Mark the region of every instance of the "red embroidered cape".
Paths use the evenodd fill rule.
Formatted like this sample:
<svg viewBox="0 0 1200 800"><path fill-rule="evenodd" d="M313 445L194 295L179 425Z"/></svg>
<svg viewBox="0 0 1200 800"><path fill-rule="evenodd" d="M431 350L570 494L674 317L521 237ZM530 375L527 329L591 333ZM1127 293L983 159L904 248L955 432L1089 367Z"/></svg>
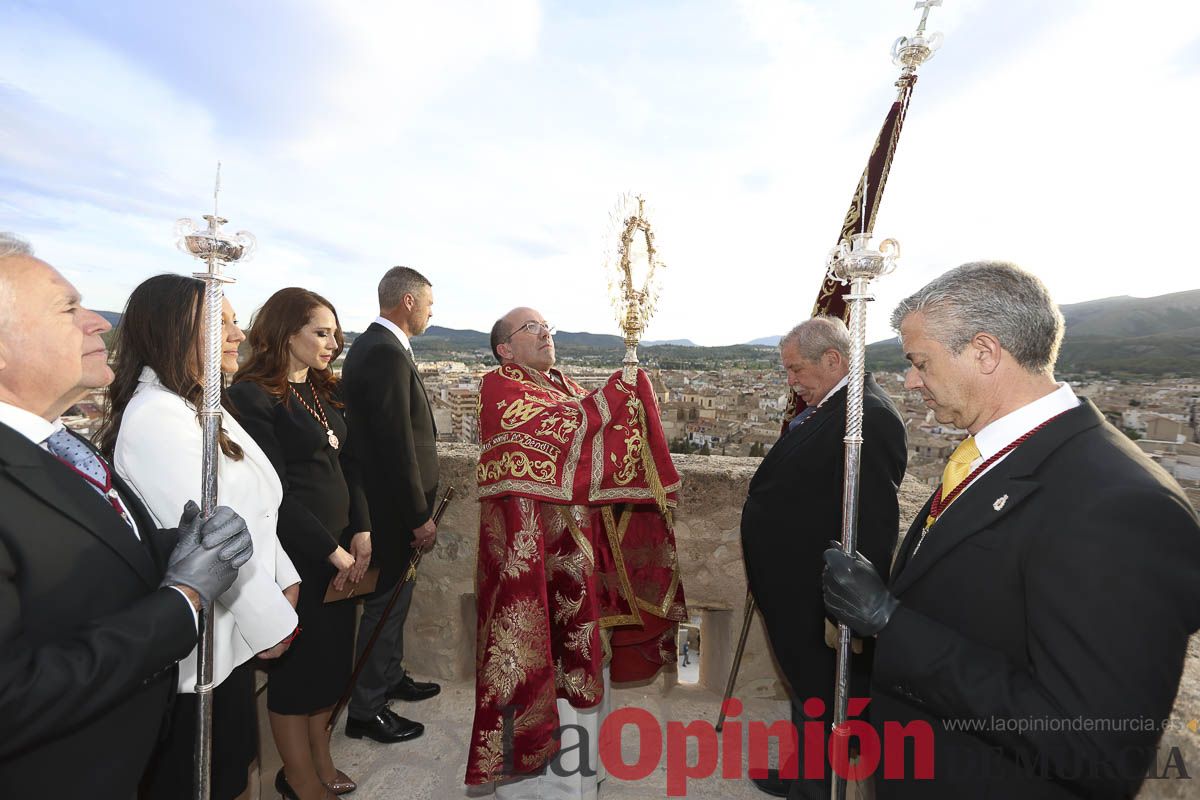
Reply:
<svg viewBox="0 0 1200 800"><path fill-rule="evenodd" d="M476 707L465 783L478 784L539 770L558 750L556 698L581 708L593 707L602 700L604 648L599 629L611 629L611 675L616 682L649 678L675 658L676 623L687 618L670 518L680 482L660 426L657 402L647 376L639 371L635 387L613 375L601 389L588 393L556 369L548 374L507 364L485 375L481 382L479 419L482 447L477 471L481 508L477 577Z"/></svg>

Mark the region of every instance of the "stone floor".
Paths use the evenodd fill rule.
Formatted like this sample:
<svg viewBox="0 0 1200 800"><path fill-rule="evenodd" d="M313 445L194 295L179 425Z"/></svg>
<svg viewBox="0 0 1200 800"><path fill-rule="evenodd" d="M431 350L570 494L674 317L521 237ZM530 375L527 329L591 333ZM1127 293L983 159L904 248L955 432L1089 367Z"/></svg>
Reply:
<svg viewBox="0 0 1200 800"><path fill-rule="evenodd" d="M367 739L355 740L344 737L340 724L332 742L336 764L360 784L353 800L477 800L494 796L486 787L467 788L463 782L474 695L472 683L444 683L440 696L415 704L392 701L395 712L420 721L427 727L423 737L408 743L383 745ZM614 709L633 705L648 710L660 721L678 720L685 723L703 719L715 725L720 696L699 687L675 685L664 691L661 677L658 682L639 688L616 688L613 695ZM685 797L703 800L765 800L769 796L758 791L745 777L744 763L741 778L722 779L720 766L711 778L688 780ZM644 800L667 797L666 749L658 768L642 781L625 782L610 776L601 786L600 800ZM744 723L754 720L773 721L787 717L787 704L779 700L749 699L738 719ZM263 746L262 798L277 797L270 786L280 763L267 733ZM628 726L622 741L625 760L631 764L636 760L638 744L634 727ZM692 741L689 761L696 763L696 746Z"/></svg>

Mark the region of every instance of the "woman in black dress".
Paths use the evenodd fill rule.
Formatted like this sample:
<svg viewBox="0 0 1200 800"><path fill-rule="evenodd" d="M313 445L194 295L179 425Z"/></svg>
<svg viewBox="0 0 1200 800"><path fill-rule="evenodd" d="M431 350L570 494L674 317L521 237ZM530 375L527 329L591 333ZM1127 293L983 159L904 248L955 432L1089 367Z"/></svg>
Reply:
<svg viewBox="0 0 1200 800"><path fill-rule="evenodd" d="M322 800L354 790L355 784L332 764L326 727L332 708L350 676L355 604L345 601L323 604L327 585L359 581L369 565L371 548L367 504L358 482L343 472L339 458L347 436L337 380L330 367L343 348L343 335L333 305L314 292L292 287L275 292L254 316L249 336L250 357L237 373L229 393L238 420L272 461L284 486L277 535L302 577L298 607L301 632L288 651L270 667L267 704L272 732L284 765L276 777L276 789L286 798Z"/></svg>

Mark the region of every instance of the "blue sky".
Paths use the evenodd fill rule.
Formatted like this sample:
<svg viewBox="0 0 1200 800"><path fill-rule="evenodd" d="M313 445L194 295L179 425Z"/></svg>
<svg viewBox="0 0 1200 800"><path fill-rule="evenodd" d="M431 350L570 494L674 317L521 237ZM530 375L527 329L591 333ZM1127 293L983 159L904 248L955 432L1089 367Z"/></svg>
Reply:
<svg viewBox="0 0 1200 800"><path fill-rule="evenodd" d="M891 40L912 31L919 16L905 0L741 0L637 3L461 2L33 2L8 0L0 10L0 229L17 231L74 281L92 307L119 311L132 287L153 273L196 269L173 245L174 220L209 212L215 162L223 161L222 214L260 239L257 257L236 269L230 296L243 320L277 287L300 284L327 295L352 330L374 317L374 286L384 269L399 262L420 268L435 283L435 324L483 330L514 304L533 304L562 329L616 332L603 269L611 211L624 191L649 197L664 269L661 303L646 336L721 345L782 332L807 315L847 202L892 95ZM1200 287L1194 236L1200 167L1195 148L1200 90L1200 4L1185 0L1137 4L1093 0L945 0L929 24L947 37L939 54L923 68L875 231L901 240L904 256L896 273L878 283L870 338L886 336L886 315L898 299L949 267L980 258L1012 259L1043 276L1061 303L1122 294L1144 296Z"/></svg>

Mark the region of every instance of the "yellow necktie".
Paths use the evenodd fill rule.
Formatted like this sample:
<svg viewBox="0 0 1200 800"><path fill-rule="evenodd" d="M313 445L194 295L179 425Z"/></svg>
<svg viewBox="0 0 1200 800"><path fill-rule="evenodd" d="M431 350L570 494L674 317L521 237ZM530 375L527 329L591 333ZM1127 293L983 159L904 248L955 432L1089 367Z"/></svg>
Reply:
<svg viewBox="0 0 1200 800"><path fill-rule="evenodd" d="M958 446L952 454L943 472L942 485L942 497L944 501L954 490L972 471L971 463L980 457L980 452L972 436L968 436Z"/></svg>
<svg viewBox="0 0 1200 800"><path fill-rule="evenodd" d="M943 513L948 504L946 500L960 483L968 477L972 470L971 464L981 455L972 435L962 441L951 455L943 473L941 489L942 507ZM934 517L930 516L927 520L926 528L933 524Z"/></svg>

